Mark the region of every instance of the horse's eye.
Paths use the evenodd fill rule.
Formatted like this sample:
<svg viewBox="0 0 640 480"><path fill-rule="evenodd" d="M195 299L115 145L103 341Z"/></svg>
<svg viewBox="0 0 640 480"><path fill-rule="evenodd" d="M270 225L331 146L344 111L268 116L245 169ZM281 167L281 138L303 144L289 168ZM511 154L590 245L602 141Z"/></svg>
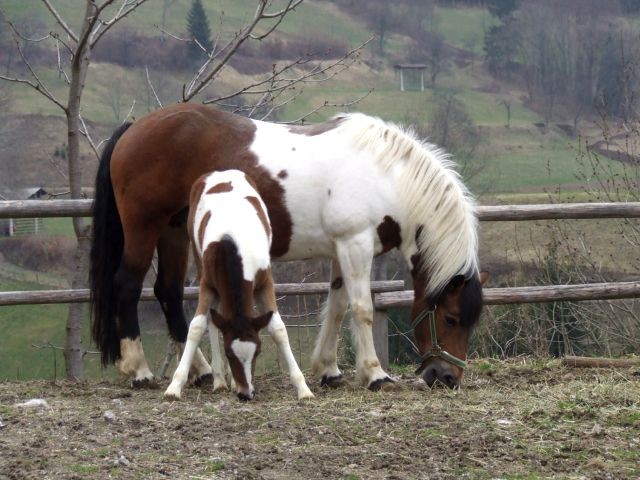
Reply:
<svg viewBox="0 0 640 480"><path fill-rule="evenodd" d="M447 326L452 327L456 325L456 319L452 317L448 316L446 316L445 319Z"/></svg>

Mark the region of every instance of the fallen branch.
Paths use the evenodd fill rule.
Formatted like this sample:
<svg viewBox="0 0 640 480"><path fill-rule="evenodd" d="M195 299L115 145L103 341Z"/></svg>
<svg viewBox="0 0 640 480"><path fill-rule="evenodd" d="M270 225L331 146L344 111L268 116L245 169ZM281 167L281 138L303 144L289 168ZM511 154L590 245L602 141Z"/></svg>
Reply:
<svg viewBox="0 0 640 480"><path fill-rule="evenodd" d="M569 356L564 356L561 361L562 365L577 368L630 368L640 366L640 358L607 358L591 357Z"/></svg>

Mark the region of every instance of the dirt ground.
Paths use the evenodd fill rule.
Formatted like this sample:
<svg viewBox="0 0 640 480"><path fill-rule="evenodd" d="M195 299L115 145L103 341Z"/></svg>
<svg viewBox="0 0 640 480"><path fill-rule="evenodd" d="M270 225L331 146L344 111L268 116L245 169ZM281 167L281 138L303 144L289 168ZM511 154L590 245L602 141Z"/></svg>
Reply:
<svg viewBox="0 0 640 480"><path fill-rule="evenodd" d="M510 363L475 360L460 391L429 390L409 373L399 374L399 391L374 393L352 385L336 390L321 389L313 378L310 383L317 399L299 404L284 375L261 376L257 380L257 397L252 403L240 403L233 395L188 389L183 402L162 402L161 391L131 391L124 382L79 383L37 381L0 383L0 479L47 478L216 478L271 479L460 478L598 478L607 479L640 478L640 370L584 370L561 367L557 361L521 359ZM49 406L25 407L17 404L36 398L44 398Z"/></svg>

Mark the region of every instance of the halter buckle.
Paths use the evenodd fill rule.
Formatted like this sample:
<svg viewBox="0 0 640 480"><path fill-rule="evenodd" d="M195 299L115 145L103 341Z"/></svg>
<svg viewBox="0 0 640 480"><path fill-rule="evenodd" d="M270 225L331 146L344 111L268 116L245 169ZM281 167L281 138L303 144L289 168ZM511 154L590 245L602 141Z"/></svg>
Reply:
<svg viewBox="0 0 640 480"><path fill-rule="evenodd" d="M426 309L419 313L412 325L414 330L425 318L429 317L429 324L432 347L422 355L421 359L425 361L433 357L438 357L451 364L464 370L467 366L467 362L451 354L442 348L438 342L435 319L435 311L437 307L431 310Z"/></svg>

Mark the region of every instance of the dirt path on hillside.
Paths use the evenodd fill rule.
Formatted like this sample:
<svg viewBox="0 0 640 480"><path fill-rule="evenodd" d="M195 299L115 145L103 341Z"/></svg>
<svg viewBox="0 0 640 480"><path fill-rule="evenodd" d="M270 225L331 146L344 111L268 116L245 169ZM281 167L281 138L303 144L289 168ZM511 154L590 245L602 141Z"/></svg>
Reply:
<svg viewBox="0 0 640 480"><path fill-rule="evenodd" d="M286 379L279 376L259 377L257 400L243 405L232 396L189 389L184 402L170 403L161 401L161 391L131 391L124 383L0 382L0 478L190 478L297 479L340 478L351 479L378 478L400 479L411 478L637 478L640 474L640 378L637 370L572 370L551 362L522 362L517 364L477 361L470 371L462 391L427 390L409 374L402 378L400 392L372 393L353 386L340 390L321 390L314 384L316 400L299 405ZM34 398L44 398L50 407L21 407L16 404Z"/></svg>

